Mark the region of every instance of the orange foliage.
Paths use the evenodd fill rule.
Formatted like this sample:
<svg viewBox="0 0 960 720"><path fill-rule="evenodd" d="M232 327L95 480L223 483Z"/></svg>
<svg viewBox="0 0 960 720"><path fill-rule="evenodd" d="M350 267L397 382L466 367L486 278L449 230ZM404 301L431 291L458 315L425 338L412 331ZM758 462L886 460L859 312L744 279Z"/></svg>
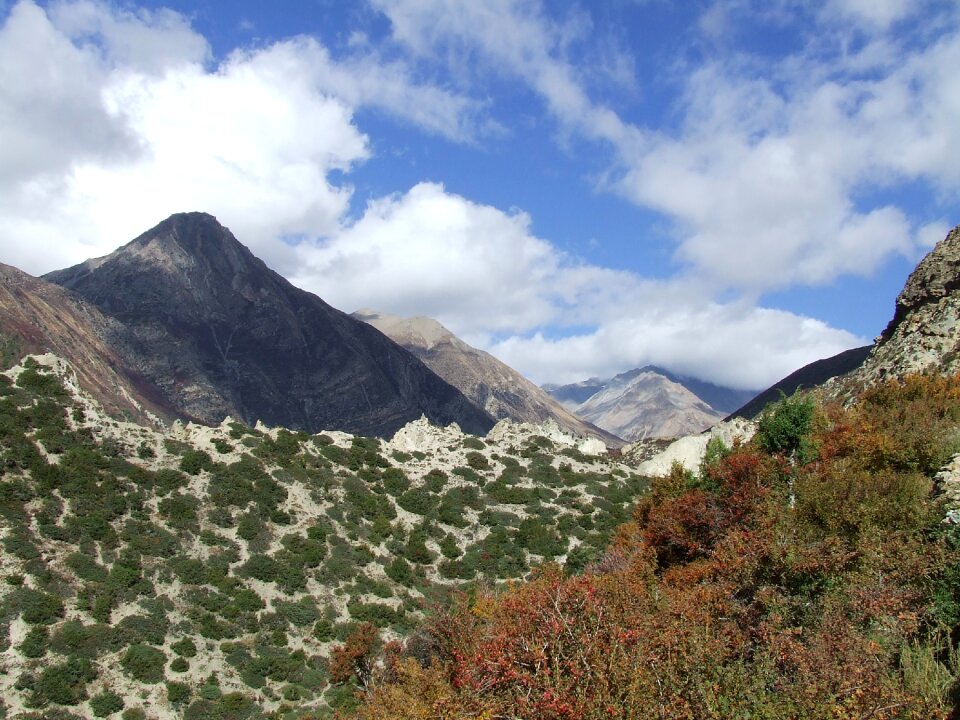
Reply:
<svg viewBox="0 0 960 720"><path fill-rule="evenodd" d="M948 452L960 421L960 379L920 377L873 390L851 409L820 408L808 444L817 451L806 465L768 456L752 444L737 448L696 479L678 471L656 483L589 575L567 578L557 567L545 567L527 582L495 591L480 589L436 614L422 630L430 653L406 649L421 662L397 656L359 714L365 720L393 718L527 718L534 720L629 718L907 719L946 718L949 686L934 682L901 658L931 639L935 592L960 593L960 588L944 585L944 568L958 563L957 553L940 540L937 504L929 498L931 469ZM926 656L929 667L942 669L933 648Z"/></svg>

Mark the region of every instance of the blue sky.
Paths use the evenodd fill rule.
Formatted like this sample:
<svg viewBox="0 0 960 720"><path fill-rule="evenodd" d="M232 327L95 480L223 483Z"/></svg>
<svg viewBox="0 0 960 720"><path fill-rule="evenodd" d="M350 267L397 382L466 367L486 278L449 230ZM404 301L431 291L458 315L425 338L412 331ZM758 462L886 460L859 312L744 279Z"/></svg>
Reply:
<svg viewBox="0 0 960 720"><path fill-rule="evenodd" d="M891 317L894 299L915 262L960 219L960 7L945 0L764 0L549 2L518 0L337 0L116 2L23 0L0 5L0 260L38 274L109 252L175 211L211 211L270 266L339 308L430 315L539 382L568 382L651 363L731 386L761 389L801 365L873 339Z"/></svg>

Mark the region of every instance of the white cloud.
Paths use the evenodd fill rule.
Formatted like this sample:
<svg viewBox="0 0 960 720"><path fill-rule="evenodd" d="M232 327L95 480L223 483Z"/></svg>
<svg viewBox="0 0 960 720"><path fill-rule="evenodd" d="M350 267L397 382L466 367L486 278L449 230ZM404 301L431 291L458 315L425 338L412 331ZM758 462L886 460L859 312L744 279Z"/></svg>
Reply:
<svg viewBox="0 0 960 720"><path fill-rule="evenodd" d="M173 212L202 209L221 217L247 243L281 271L287 268L292 255L280 237L319 236L336 232L348 208L352 187L330 180L331 170L346 171L370 156L368 141L353 121L356 106L377 106L431 132L466 141L489 129L477 116L482 104L415 80L402 63L382 63L374 54L358 54L337 62L319 42L303 36L249 51L236 51L217 67L208 69L209 47L183 17L171 11L125 10L90 0L54 3L46 11L29 0L14 5L0 31L0 120L5 132L0 150L0 238L32 238L7 249L5 260L39 273L108 252Z"/></svg>
<svg viewBox="0 0 960 720"><path fill-rule="evenodd" d="M653 282L632 274L577 262L530 232L530 220L524 213L506 213L447 192L441 186L423 183L404 194L373 202L355 225L324 243L303 243L297 248L300 269L293 281L346 311L367 308L408 316L431 315L471 343L484 347L537 381L576 381L595 374L612 374L644 363L657 363L698 377L752 389L769 384L804 364L859 344L859 338L811 319L741 303L711 304L696 285L680 280ZM561 339L547 340L538 328L554 325L561 335L586 326L594 329Z"/></svg>
<svg viewBox="0 0 960 720"><path fill-rule="evenodd" d="M609 319L593 332L550 340L539 333L529 337L514 336L490 345L489 350L509 365L525 369L535 382L575 382L591 376L609 377L628 368L652 364L731 387L753 390L767 387L805 364L866 343L850 333L832 328L819 321L786 312L733 303L724 305L704 303L674 304L668 302L633 309L622 317Z"/></svg>
<svg viewBox="0 0 960 720"><path fill-rule="evenodd" d="M544 16L540 3L509 0L464 6L449 0L374 0L391 21L395 40L417 55L456 63L476 59L496 73L524 82L539 95L565 131L609 145L618 159L604 183L639 205L659 211L674 222L677 257L711 285L753 293L800 284L820 284L847 273L869 275L893 254L914 254L917 227L930 219L909 217L907 208L869 199L871 193L914 181L929 183L933 192L955 197L960 185L960 122L960 44L955 13L940 12L921 35L899 38L884 34L894 24L933 5L890 0L840 0L819 13L820 26L806 26L813 43L801 54L754 58L736 48L741 25L759 22L790 28L804 12L790 1L718 0L704 9L701 31L715 39L724 35L712 58L687 74L677 112L682 121L676 132L656 132L592 100L585 78L565 56L562 28Z"/></svg>
<svg viewBox="0 0 960 720"><path fill-rule="evenodd" d="M300 264L294 282L319 294L334 305L349 311L366 307L403 315L431 314L458 332L473 334L491 332L521 332L550 323L596 322L620 300L618 291L633 291L636 281L630 274L576 263L547 242L530 234L530 218L522 212L506 213L446 192L441 185L421 183L406 193L374 201L356 224L324 242L302 244L297 248Z"/></svg>

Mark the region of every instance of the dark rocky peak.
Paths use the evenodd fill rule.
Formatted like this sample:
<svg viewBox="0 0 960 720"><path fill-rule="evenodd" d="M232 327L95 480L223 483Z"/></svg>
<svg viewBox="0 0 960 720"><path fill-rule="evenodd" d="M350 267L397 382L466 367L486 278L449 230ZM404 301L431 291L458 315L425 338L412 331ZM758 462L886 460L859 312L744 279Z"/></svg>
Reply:
<svg viewBox="0 0 960 720"><path fill-rule="evenodd" d="M253 302L267 289L279 290L285 281L257 258L211 215L200 212L175 214L107 256L90 260L72 267L47 274L45 278L64 287L82 291L105 310L115 313L135 312L144 306L177 301L180 313L191 315L233 315L238 303Z"/></svg>
<svg viewBox="0 0 960 720"><path fill-rule="evenodd" d="M111 254L44 277L79 294L130 330L137 346L128 358L135 371L160 388L168 406L178 413L217 425L227 414L251 424L257 421L314 432L336 428L359 434L388 435L424 414L436 424L458 423L467 432L484 433L494 424L492 418L428 369L418 359L373 328L329 306L317 296L295 287L257 258L211 215L200 213L176 214Z"/></svg>
<svg viewBox="0 0 960 720"><path fill-rule="evenodd" d="M924 306L939 303L941 299L960 289L960 226L957 226L924 257L909 277L904 288L897 298L894 316L879 338L881 343L890 339L898 328L910 314Z"/></svg>

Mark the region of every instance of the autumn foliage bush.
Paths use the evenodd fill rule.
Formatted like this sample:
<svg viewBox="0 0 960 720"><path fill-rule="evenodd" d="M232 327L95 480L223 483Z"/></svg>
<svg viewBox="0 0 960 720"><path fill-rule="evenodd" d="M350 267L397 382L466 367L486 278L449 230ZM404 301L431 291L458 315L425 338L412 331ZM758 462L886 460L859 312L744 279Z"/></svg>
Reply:
<svg viewBox="0 0 960 720"><path fill-rule="evenodd" d="M654 481L629 522L618 529L605 555L582 575L569 576L553 565L540 568L526 582L473 590L433 613L403 651L395 652L368 680L358 718L509 718L590 720L602 718L923 719L951 717L959 688L956 641L960 634L960 532L942 523L944 509L933 493L932 475L960 446L960 378L919 376L873 388L850 407L816 405L811 399L793 398L765 414L768 432L705 463L698 476L676 467L668 477Z"/></svg>

